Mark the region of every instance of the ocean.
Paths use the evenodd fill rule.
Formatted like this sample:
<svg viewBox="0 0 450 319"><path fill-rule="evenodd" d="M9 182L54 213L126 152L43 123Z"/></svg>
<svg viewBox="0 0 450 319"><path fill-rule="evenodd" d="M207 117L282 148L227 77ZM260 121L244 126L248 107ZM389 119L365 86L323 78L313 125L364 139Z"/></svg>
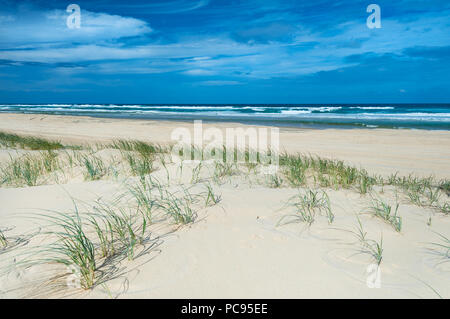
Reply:
<svg viewBox="0 0 450 319"><path fill-rule="evenodd" d="M72 115L78 115L98 117L147 119L178 120L203 120L209 122L238 122L248 124L255 124L288 127L325 128L399 128L450 130L450 104L306 104L272 104L268 105L260 104L217 104L177 105L135 104L131 105L121 104L0 104L0 113L26 113Z"/></svg>

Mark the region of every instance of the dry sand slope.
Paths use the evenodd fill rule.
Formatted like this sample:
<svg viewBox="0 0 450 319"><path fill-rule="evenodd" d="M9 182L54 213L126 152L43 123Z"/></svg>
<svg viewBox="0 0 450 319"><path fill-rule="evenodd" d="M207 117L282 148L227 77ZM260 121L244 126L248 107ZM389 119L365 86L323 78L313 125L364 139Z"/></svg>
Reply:
<svg viewBox="0 0 450 319"><path fill-rule="evenodd" d="M271 177L247 172L243 166L240 174L223 174L219 180L211 180L217 169L213 164L204 163L198 178L194 178L196 166L169 164L166 171L159 161L152 176L164 182L169 174L170 190L183 185L193 193L204 192L205 185L210 184L221 199L217 204L198 207L195 222L181 226L163 222L150 225L147 240L137 247L134 260L119 258L103 261L100 268L108 279L88 291L67 286L67 270L60 265L42 264L28 268L18 263L30 248L46 244L49 236L38 232L42 222L31 217L50 211L73 212L75 198L83 215L83 205L90 206L99 198L108 201L139 181L137 176L124 182L124 174L109 175L97 181L85 181L81 168L76 167L64 176L32 187L0 187L0 228L13 228L5 233L13 245L0 251L0 297L161 298L421 298L450 297L450 263L446 250L432 243L449 245L438 234L450 237L449 216L436 208L412 204L398 187L374 185L372 194L394 207L399 204L398 215L402 217L401 231L397 232L392 225L370 213L371 195L359 193L354 187L321 187L328 195L334 219L331 224L326 211L316 211L310 227L305 221L279 225L281 217L299 213L288 201L293 196L307 191L307 186L314 189L317 185L292 186L284 175L281 187L274 185ZM286 130L281 133L281 144L290 152L301 151L339 159L368 169L370 173L413 172L419 175L435 174L438 179L449 177L450 141L448 132L385 130ZM84 142L105 141L114 138L130 138L167 143L171 129L180 124L172 123L32 115L0 115L0 130L58 138L66 142ZM380 288L369 288L366 282L373 283L367 266L376 263L372 249L382 242L383 251L380 266ZM95 153L100 157L121 156L117 150L104 149ZM357 215L361 221L366 242L360 242ZM16 154L11 150L3 150L2 165L10 159L4 154ZM440 206L448 202L448 196L442 192L439 200ZM121 166L115 162L110 166L120 170Z"/></svg>

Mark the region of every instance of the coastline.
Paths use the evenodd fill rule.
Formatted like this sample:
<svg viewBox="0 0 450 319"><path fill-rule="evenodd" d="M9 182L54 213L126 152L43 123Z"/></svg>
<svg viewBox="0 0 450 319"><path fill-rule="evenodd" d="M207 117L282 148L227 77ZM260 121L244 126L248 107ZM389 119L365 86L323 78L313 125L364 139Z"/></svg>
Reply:
<svg viewBox="0 0 450 319"><path fill-rule="evenodd" d="M450 104L441 103L423 104L398 104L394 103L384 104L346 104L341 104L0 104L0 112L4 113L85 116L101 118L132 119L164 121L187 121L200 120L213 123L219 118L220 122L229 123L234 122L247 125L264 125L280 127L311 128L317 129L328 128L377 128L400 129L450 130Z"/></svg>

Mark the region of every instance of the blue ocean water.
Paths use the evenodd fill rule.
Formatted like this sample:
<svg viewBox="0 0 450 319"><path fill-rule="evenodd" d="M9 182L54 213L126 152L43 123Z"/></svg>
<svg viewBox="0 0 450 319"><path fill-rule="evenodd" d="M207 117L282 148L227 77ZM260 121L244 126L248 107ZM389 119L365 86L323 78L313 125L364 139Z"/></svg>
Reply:
<svg viewBox="0 0 450 319"><path fill-rule="evenodd" d="M192 120L199 119L207 121L220 122L228 121L264 125L325 128L329 127L356 128L360 127L373 128L385 127L390 128L406 128L450 130L450 104L347 104L309 105L305 104L275 105L252 104L244 105L206 105L169 105L137 104L133 105L115 104L0 104L0 112L7 113L31 113L92 116L97 117L178 120Z"/></svg>

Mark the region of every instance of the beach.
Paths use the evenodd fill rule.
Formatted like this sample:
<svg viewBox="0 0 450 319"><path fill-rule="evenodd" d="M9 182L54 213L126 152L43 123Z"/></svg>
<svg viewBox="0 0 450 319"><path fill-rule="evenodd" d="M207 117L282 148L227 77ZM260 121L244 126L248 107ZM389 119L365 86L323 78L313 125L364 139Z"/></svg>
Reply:
<svg viewBox="0 0 450 319"><path fill-rule="evenodd" d="M177 128L193 129L192 121L176 121L37 114L6 114L0 114L0 132L26 137L37 137L63 144L54 148L50 161L57 161L58 165L42 168L42 172L31 184L12 178L0 185L0 227L9 243L0 252L0 298L22 297L31 298L450 298L450 286L448 249L450 234L448 180L450 176L450 130L339 128L316 129L289 127L280 127L280 168L275 175L260 174L257 167L246 165L228 166L211 162L178 164L170 162L164 148L174 143L170 134ZM27 262L32 248L50 244L58 238L58 231L46 232L54 218L36 218L42 214L73 213L75 205L89 226L89 216L98 216L102 202L106 208L101 213L120 206L142 212L144 206L134 194L143 190L152 194L151 218L142 222L139 217L131 222L137 239L132 246L111 239L111 245L119 243L112 253L106 249L93 229L89 235L95 248L105 248L102 255L94 254L96 265L90 288L67 285L67 278L70 274L64 266L55 262ZM27 153L47 157L40 148L21 147L19 142L0 143L0 164L4 173L13 161ZM204 122L203 128L249 128L254 126L231 122ZM118 140L137 141L161 145L159 149L123 144L110 145ZM97 175L84 167L89 160L102 161ZM173 206L181 195L183 203L174 214ZM130 154L152 168L137 166ZM89 284L83 276L81 286ZM126 247L126 253L116 252ZM30 258L36 261L37 252Z"/></svg>
<svg viewBox="0 0 450 319"><path fill-rule="evenodd" d="M404 174L414 173L420 176L434 175L444 178L450 177L450 168L448 164L450 157L450 134L448 130L434 131L428 130L392 129L325 129L321 130L313 129L281 128L280 139L280 151L286 151L290 153L309 153L323 157L341 159L353 165L360 166L370 170L374 173L390 174L397 172ZM110 141L114 139L134 139L157 143L172 143L171 132L178 127L185 127L192 130L193 121L162 121L97 118L78 116L68 116L33 114L0 114L0 130L61 140L68 143L90 143ZM212 124L204 122L205 128L212 126L224 129L228 127L249 127L236 123L216 123Z"/></svg>

